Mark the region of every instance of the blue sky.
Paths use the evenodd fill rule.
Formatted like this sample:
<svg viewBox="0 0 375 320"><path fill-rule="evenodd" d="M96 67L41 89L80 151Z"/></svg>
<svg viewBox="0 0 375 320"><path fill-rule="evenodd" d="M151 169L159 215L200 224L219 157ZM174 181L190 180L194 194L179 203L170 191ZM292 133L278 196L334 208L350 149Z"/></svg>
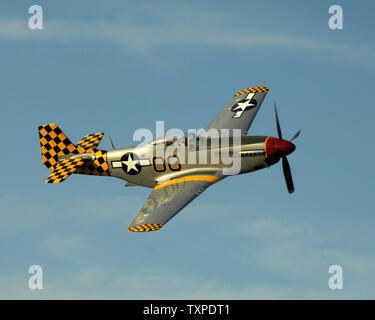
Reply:
<svg viewBox="0 0 375 320"><path fill-rule="evenodd" d="M360 5L352 1L231 1L137 1L16 1L7 0L0 4L0 90L2 115L0 129L3 150L0 192L0 298L13 298L194 299L204 298L221 299L316 299L375 298L374 211L374 170L370 161L375 157L373 120L375 115L372 98L375 69L374 21L372 16L375 6L371 1L362 1ZM210 188L159 231L145 234L126 233L126 229L150 193L149 188L124 188L124 182L116 179L74 175L62 184L48 185L43 183L50 172L42 165L37 128L41 123L56 122L74 143L87 133L106 132L100 148L110 149L108 134L120 148L131 145L133 132L141 127L155 131L155 120L164 120L167 129L176 127L183 129L205 127L239 89L266 84L270 90L249 132L254 135L276 135L273 102L277 101L284 137L290 137L300 128L303 132L296 142L297 149L289 158L296 188L295 195L287 194L280 164L251 174L232 177ZM39 291L28 290L28 267L34 264L42 265L44 272L44 289ZM42 5L44 13L44 30L34 31L28 29L28 7L34 4ZM331 4L341 4L344 12L344 30L328 29L328 9ZM328 289L329 265L341 265L344 275L344 290Z"/></svg>

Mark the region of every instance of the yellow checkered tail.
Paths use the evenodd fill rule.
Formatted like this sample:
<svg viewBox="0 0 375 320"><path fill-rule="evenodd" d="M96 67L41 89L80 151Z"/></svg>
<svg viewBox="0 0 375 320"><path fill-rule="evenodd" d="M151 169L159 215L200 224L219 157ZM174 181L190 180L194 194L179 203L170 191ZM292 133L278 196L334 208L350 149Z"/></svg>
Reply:
<svg viewBox="0 0 375 320"><path fill-rule="evenodd" d="M45 183L59 183L63 181L73 173L96 175L111 175L107 163L106 151L96 149L104 134L98 133L87 135L75 145L73 144L56 124L47 124L38 127L42 157L42 161L45 167L53 171Z"/></svg>

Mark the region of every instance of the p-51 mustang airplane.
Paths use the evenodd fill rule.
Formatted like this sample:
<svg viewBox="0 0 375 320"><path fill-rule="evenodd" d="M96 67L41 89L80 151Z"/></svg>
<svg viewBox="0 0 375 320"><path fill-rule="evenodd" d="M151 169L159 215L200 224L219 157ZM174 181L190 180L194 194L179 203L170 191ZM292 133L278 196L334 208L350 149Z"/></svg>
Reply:
<svg viewBox="0 0 375 320"><path fill-rule="evenodd" d="M206 163L181 163L179 157L175 152L167 153L174 144L182 145L186 159L192 153L199 154L199 147L191 147L188 143L190 136L183 139L157 139L147 144L140 146L117 149L106 151L97 148L104 134L98 133L87 135L75 145L66 136L56 124L47 124L39 127L39 133L43 164L52 171L45 183L59 183L65 180L73 173L116 177L127 181L127 186L145 186L153 189L148 199L127 230L132 232L154 231L159 229L209 186L227 177L225 169L229 166L220 159L216 161L208 154ZM218 129L240 129L240 149L233 148L233 144L226 147L233 156L238 156L240 163L238 174L247 173L273 165L281 159L286 183L289 193L294 192L294 188L289 164L286 156L295 150L295 146L291 141L299 136L299 130L290 141L283 140L276 107L275 112L278 138L267 136L246 136L248 130L268 91L268 87L261 86L238 91L225 107L205 129ZM207 152L214 147L220 154L221 146L215 147L213 142L208 137L206 147ZM156 149L161 147L164 151L163 156L156 155ZM199 140L200 135L196 135L195 141Z"/></svg>

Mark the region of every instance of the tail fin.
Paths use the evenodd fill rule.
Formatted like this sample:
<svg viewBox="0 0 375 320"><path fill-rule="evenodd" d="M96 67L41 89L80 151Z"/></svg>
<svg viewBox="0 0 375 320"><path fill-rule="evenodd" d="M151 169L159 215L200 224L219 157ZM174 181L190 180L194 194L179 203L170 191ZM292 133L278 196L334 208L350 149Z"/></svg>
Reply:
<svg viewBox="0 0 375 320"><path fill-rule="evenodd" d="M56 124L47 124L41 126L38 128L42 155L42 159L44 166L51 170L54 168L58 161L58 156L61 156L73 153L78 153L75 146L67 137Z"/></svg>
<svg viewBox="0 0 375 320"><path fill-rule="evenodd" d="M103 133L97 133L86 135L76 146L72 143L56 124L48 124L38 127L39 133L43 163L45 167L52 171L46 183L59 183L63 181L73 173L94 175L109 176L110 172L108 167L106 151L96 149L103 136Z"/></svg>

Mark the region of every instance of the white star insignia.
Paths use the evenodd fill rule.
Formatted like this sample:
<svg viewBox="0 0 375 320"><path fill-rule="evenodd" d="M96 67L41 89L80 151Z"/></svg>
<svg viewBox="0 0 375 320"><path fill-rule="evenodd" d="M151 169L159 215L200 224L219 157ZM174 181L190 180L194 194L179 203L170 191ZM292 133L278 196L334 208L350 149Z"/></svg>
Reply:
<svg viewBox="0 0 375 320"><path fill-rule="evenodd" d="M238 102L237 105L232 111L235 112L233 118L237 118L241 117L244 112L248 107L252 107L256 106L256 102L254 103L251 102L252 99L255 94L256 93L249 93L247 96L245 101L243 102Z"/></svg>
<svg viewBox="0 0 375 320"><path fill-rule="evenodd" d="M132 156L130 154L127 161L122 161L122 163L124 163L127 167L127 172L128 172L133 169L137 172L139 171L136 166L136 165L138 162L138 160L133 160Z"/></svg>

